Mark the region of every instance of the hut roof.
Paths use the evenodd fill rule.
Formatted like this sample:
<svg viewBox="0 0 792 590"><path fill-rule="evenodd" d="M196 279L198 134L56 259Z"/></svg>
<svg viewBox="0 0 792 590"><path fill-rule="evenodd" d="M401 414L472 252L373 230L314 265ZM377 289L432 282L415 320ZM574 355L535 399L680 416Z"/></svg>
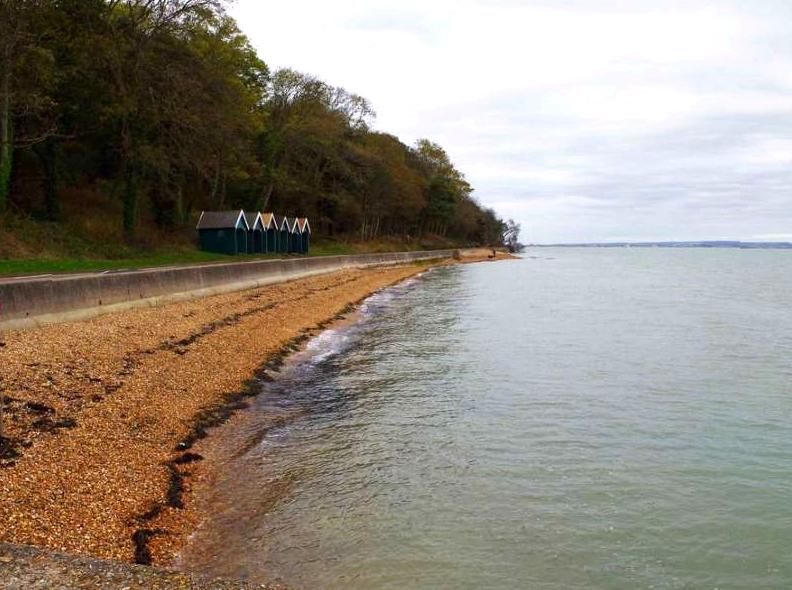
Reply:
<svg viewBox="0 0 792 590"><path fill-rule="evenodd" d="M245 217L243 210L237 210L235 211L203 211L198 221L196 228L197 230L204 229L220 229L237 228L241 217L244 224L247 229L250 227Z"/></svg>
<svg viewBox="0 0 792 590"><path fill-rule="evenodd" d="M263 225L265 229L269 229L270 225L274 227L277 225L275 213L267 212L269 213L261 213L262 221Z"/></svg>
<svg viewBox="0 0 792 590"><path fill-rule="evenodd" d="M284 216L280 217L277 225L280 230L284 230L285 229L290 231L291 230L291 226L289 222L289 218Z"/></svg>
<svg viewBox="0 0 792 590"><path fill-rule="evenodd" d="M301 233L311 233L310 225L307 218L297 218L297 222L298 228Z"/></svg>
<svg viewBox="0 0 792 590"><path fill-rule="evenodd" d="M249 229L255 229L260 224L263 228L263 223L261 220L261 214L257 212L244 212L244 216Z"/></svg>
<svg viewBox="0 0 792 590"><path fill-rule="evenodd" d="M289 232L293 233L297 231L298 231L297 222L297 218L293 217L287 217L286 220L287 227Z"/></svg>

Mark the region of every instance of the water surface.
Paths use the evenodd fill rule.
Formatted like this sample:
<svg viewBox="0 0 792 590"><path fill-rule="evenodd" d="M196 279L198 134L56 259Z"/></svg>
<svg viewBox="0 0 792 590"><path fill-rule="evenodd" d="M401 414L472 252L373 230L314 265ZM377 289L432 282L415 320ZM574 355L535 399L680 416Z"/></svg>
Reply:
<svg viewBox="0 0 792 590"><path fill-rule="evenodd" d="M276 383L266 384L239 428L223 434L229 458L207 500L214 516L199 529L183 555L183 567L259 581L279 579L296 588L397 589L476 588L511 589L779 589L792 587L792 253L780 251L625 249L536 249L518 261L442 268L371 298L354 324L321 335Z"/></svg>

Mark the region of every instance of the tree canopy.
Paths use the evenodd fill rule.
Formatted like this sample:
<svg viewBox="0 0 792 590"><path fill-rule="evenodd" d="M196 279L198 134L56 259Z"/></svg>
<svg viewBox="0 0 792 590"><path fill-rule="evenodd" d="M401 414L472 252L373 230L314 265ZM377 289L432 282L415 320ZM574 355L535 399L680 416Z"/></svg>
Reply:
<svg viewBox="0 0 792 590"><path fill-rule="evenodd" d="M425 138L410 147L394 136L372 129L375 111L365 98L289 68L271 72L219 0L0 0L0 215L10 208L56 221L61 216L60 195L66 186L99 185L118 200L125 234L133 236L143 214L165 229L187 224L198 209L248 208L311 217L314 230L320 234L354 236L366 240L395 235L418 237L432 233L466 244L501 244L506 226L494 211L481 207L473 197L473 189L442 147ZM21 181L19 162L36 171L36 189Z"/></svg>

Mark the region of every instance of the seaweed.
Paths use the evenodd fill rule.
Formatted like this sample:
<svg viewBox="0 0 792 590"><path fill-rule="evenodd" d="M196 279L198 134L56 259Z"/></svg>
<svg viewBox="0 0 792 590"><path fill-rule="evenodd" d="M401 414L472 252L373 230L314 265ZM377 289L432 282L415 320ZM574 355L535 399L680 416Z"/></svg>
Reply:
<svg viewBox="0 0 792 590"><path fill-rule="evenodd" d="M166 502L169 507L181 509L184 507L182 496L184 491L184 479L182 475L172 463L166 465L169 472L169 484L166 496Z"/></svg>
<svg viewBox="0 0 792 590"><path fill-rule="evenodd" d="M152 565L152 557L149 545L150 540L155 536L167 532L161 529L151 529L143 528L135 531L132 536L132 540L134 547L134 563L141 565Z"/></svg>
<svg viewBox="0 0 792 590"><path fill-rule="evenodd" d="M182 465L203 460L203 456L197 453L187 452L178 457L172 461L173 464L178 465Z"/></svg>
<svg viewBox="0 0 792 590"><path fill-rule="evenodd" d="M0 467L9 467L15 464L15 460L21 456L17 449L21 444L19 440L17 439L0 436Z"/></svg>
<svg viewBox="0 0 792 590"><path fill-rule="evenodd" d="M41 415L53 413L55 411L51 407L41 403L31 401L25 403L26 407L30 412Z"/></svg>
<svg viewBox="0 0 792 590"><path fill-rule="evenodd" d="M46 415L33 422L31 426L43 432L55 432L61 429L70 429L76 427L77 423L74 419L70 418L54 421Z"/></svg>

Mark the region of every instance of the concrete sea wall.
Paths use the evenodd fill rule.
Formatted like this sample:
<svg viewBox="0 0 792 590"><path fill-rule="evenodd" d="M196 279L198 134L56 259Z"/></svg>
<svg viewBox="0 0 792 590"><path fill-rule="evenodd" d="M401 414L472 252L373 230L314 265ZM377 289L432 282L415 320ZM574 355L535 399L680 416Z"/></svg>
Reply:
<svg viewBox="0 0 792 590"><path fill-rule="evenodd" d="M9 278L0 280L0 330L26 329L49 323L78 320L137 306L148 306L234 291L351 268L400 264L428 260L481 255L488 250L474 249L470 250L445 250L248 261L108 272Z"/></svg>

